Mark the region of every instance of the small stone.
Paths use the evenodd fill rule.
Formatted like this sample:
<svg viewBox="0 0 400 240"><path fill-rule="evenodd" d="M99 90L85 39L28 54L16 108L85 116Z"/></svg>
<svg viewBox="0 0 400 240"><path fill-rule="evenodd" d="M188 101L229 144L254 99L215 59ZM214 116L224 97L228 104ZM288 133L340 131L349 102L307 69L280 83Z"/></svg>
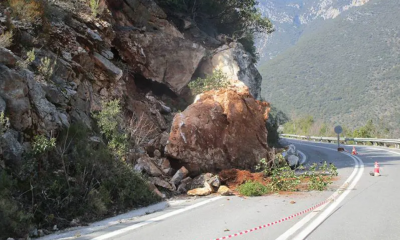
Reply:
<svg viewBox="0 0 400 240"><path fill-rule="evenodd" d="M205 187L203 188L199 188L188 191L187 194L191 196L206 196L212 194L211 189Z"/></svg>
<svg viewBox="0 0 400 240"><path fill-rule="evenodd" d="M181 167L175 174L171 180L171 183L175 185L176 187L181 181L181 180L187 176L189 172L188 171L185 167Z"/></svg>
<svg viewBox="0 0 400 240"><path fill-rule="evenodd" d="M292 200L291 202L290 200L290 204L295 204L296 202Z"/></svg>
<svg viewBox="0 0 400 240"><path fill-rule="evenodd" d="M218 190L218 193L223 196L227 196L232 195L232 191L226 186L225 185L221 185Z"/></svg>
<svg viewBox="0 0 400 240"><path fill-rule="evenodd" d="M154 157L159 158L161 157L161 152L159 150L155 150L154 153Z"/></svg>

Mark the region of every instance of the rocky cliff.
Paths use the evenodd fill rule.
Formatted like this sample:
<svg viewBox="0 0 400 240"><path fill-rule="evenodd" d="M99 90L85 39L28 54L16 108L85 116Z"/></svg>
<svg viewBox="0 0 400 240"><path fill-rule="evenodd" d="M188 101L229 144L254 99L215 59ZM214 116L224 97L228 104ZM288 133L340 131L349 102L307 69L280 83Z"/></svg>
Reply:
<svg viewBox="0 0 400 240"><path fill-rule="evenodd" d="M232 80L241 80L249 86L253 95L258 98L260 91L261 77L246 53L239 43L225 44L203 32L193 24L182 18L182 25L178 27L168 19L168 15L155 2L138 0L101 2L104 11L97 18L93 17L87 4L71 1L53 1L46 6L46 22L28 22L15 16L2 5L0 11L0 32L8 32L11 24L14 29L13 44L6 49L1 47L0 74L0 94L2 106L10 120L10 130L16 138L7 142L13 142L14 146L7 145L3 146L3 152L10 152L12 156L19 156L29 144L31 135L26 133L36 132L49 135L64 127L68 127L71 122L84 122L88 127L92 127L91 112L100 110L102 101L116 98L121 99L126 116L143 115L154 123L157 128L155 136L168 129L168 113L152 110L156 104L143 96L147 91L155 91L157 98L177 102L183 89L194 76L211 74L214 69L222 69ZM53 62L54 72L49 80L34 72L40 68L41 60L48 58ZM35 50L35 60L25 69L17 66L17 62L23 62L29 49Z"/></svg>
<svg viewBox="0 0 400 240"><path fill-rule="evenodd" d="M236 167L251 168L259 158L267 156L265 120L261 108L255 99L260 95L261 77L254 65L253 60L240 43L223 41L217 34L208 35L192 21L184 16L171 16L153 0L48 1L44 0L13 0L0 3L0 175L5 180L0 183L0 197L6 201L0 203L0 210L8 211L0 221L0 228L7 230L1 236L25 236L33 224L48 229L75 226L80 220L89 221L117 213L126 209L152 203L155 199L150 190L162 197L166 196L157 189L184 192L189 190L194 172L188 172L185 162L192 159L168 158L164 150L168 142L172 122L178 110L183 110L189 104L184 100L191 98L188 83L193 79L211 74L215 70L221 70L233 83L239 80L246 85L246 93L238 99L226 100L228 115L235 117L225 135L234 134L237 139L245 128L236 125L248 124L254 113L258 116L251 139L257 146L257 150L246 149L245 153L251 153L253 158L248 163L232 164L217 168ZM239 143L230 141L229 149L225 149L224 161L244 160L246 156L233 154L231 159L227 151L238 151L233 145ZM242 112L234 112L236 103L247 113L245 121L239 117ZM143 172L149 176L150 183L146 183L136 172ZM126 138L131 142L127 149L125 144ZM219 117L224 117L224 111L218 112ZM201 170L216 170L204 166ZM202 185L201 181L193 187L198 187ZM207 102L219 100L210 98ZM220 134L215 131L207 134Z"/></svg>

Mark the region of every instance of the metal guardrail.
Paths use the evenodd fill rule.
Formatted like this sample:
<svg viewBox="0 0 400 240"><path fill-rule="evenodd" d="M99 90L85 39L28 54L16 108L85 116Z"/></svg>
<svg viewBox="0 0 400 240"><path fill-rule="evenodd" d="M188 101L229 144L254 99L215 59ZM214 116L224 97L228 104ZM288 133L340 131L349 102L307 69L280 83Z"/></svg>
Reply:
<svg viewBox="0 0 400 240"><path fill-rule="evenodd" d="M369 143L376 146L383 146L388 147L393 146L396 148L400 148L400 139L389 139L369 138L349 138L345 137L340 140L342 142L346 143L351 141L355 143L356 144L361 143L365 145ZM330 142L337 141L337 137L329 137L309 136L298 135L288 134L280 134L280 136L285 137L299 139L310 140L324 142Z"/></svg>

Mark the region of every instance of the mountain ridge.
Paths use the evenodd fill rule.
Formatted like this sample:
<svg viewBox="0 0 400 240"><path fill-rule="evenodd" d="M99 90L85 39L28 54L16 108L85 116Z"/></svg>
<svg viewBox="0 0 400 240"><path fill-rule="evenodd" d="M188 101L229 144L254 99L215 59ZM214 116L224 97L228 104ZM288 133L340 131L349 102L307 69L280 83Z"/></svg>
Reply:
<svg viewBox="0 0 400 240"><path fill-rule="evenodd" d="M361 7L352 9L333 20L324 24L324 27L302 37L296 45L284 53L272 60L259 66L263 77L262 94L266 100L271 101L278 108L290 114L299 115L311 114L317 118L332 123L344 123L351 127L361 126L369 119L377 120L382 119L394 130L399 123L400 101L400 90L397 86L400 74L400 66L398 61L400 56L400 28L395 24L400 18L397 13L398 5L395 1L373 0Z"/></svg>

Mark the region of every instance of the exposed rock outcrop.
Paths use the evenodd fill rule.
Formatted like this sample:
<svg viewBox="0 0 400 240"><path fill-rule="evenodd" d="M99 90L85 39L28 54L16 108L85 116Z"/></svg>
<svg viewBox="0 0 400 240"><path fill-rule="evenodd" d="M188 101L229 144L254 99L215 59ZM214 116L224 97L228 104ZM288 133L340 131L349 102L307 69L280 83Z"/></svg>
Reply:
<svg viewBox="0 0 400 240"><path fill-rule="evenodd" d="M245 85L249 87L251 93L256 99L260 97L261 90L261 86L262 78L255 65L251 56L244 50L243 46L239 43L232 42L228 45L224 45L214 50L215 54L203 61L203 62L200 66L200 72L204 74L209 75L215 70L219 70L226 74L227 78L233 80L233 81L237 80L242 81Z"/></svg>
<svg viewBox="0 0 400 240"><path fill-rule="evenodd" d="M228 89L207 92L199 96L198 100L187 108L184 112L177 114L174 119L170 135L169 142L166 147L166 153L175 159L179 159L192 174L206 171L215 172L224 169L234 168L245 169L252 169L258 162L261 158L268 158L267 133L265 122L267 114L269 110L268 104L262 104L254 99L249 93L249 89L240 82L238 82Z"/></svg>

